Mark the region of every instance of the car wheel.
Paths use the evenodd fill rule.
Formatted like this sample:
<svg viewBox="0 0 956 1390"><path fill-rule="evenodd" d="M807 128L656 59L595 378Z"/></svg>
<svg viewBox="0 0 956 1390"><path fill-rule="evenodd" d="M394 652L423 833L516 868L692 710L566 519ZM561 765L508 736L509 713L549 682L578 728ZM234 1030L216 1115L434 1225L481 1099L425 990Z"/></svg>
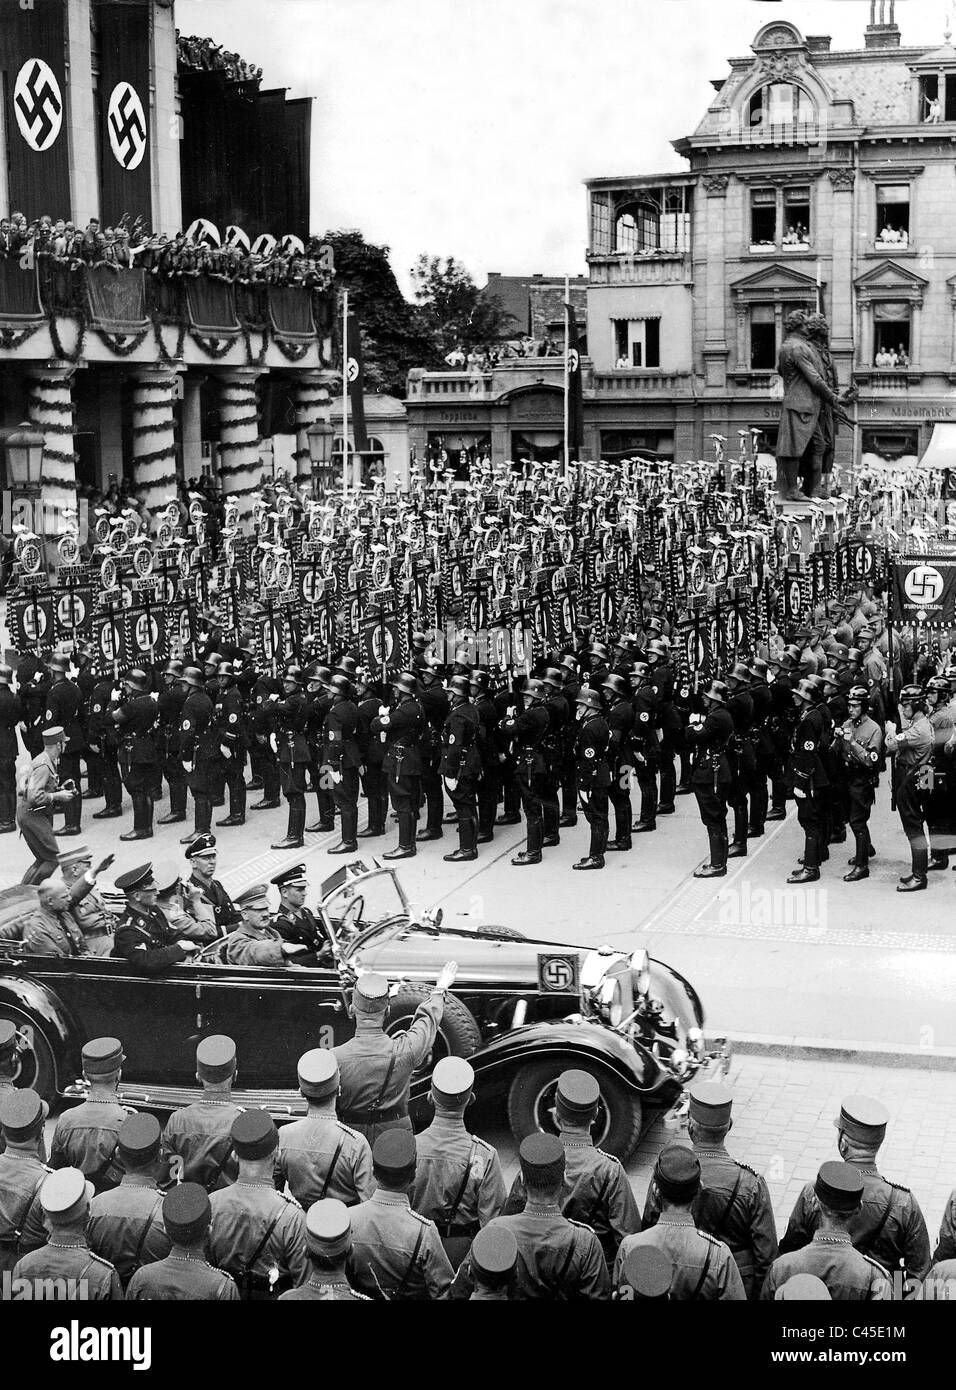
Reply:
<svg viewBox="0 0 956 1390"><path fill-rule="evenodd" d="M642 1120L642 1102L611 1071L586 1059L555 1059L524 1065L514 1076L508 1096L509 1122L517 1143L535 1132L558 1133L554 1118L555 1098L559 1076L570 1067L592 1074L600 1084L601 1100L592 1133L594 1144L626 1162L640 1135Z"/></svg>
<svg viewBox="0 0 956 1390"><path fill-rule="evenodd" d="M56 1070L53 1050L40 1028L28 1014L6 1003L0 1003L0 1018L11 1021L26 1038L28 1045L19 1050L16 1058L17 1066L13 1079L15 1087L34 1089L51 1107L56 1098Z"/></svg>
<svg viewBox="0 0 956 1390"><path fill-rule="evenodd" d="M509 940L524 941L528 939L526 935L515 929L504 925L493 924L485 927L479 928L477 934L482 937Z"/></svg>
<svg viewBox="0 0 956 1390"><path fill-rule="evenodd" d="M445 1004L442 1019L431 1056L423 1065L421 1072L429 1074L437 1062L447 1055L469 1057L481 1046L481 1035L477 1022L468 1008L452 993L445 996ZM419 1005L432 994L428 986L402 985L390 1002L386 1032L393 1035L407 1030Z"/></svg>

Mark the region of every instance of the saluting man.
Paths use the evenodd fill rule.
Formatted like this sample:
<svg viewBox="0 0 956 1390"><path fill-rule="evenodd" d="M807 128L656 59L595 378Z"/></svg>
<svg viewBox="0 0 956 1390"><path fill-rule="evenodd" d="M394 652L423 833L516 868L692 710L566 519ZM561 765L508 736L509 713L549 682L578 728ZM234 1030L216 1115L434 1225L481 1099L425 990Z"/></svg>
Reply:
<svg viewBox="0 0 956 1390"><path fill-rule="evenodd" d="M364 1134L371 1146L381 1131L398 1127L412 1134L412 1125L407 1111L411 1077L431 1053L443 1014L446 994L456 978L457 964L451 961L442 968L430 997L420 1003L407 1030L394 1038L384 1031L390 994L386 978L371 971L360 976L354 987L348 1013L357 1021L353 1038L333 1049L339 1066L341 1087L339 1113L344 1123Z"/></svg>
<svg viewBox="0 0 956 1390"><path fill-rule="evenodd" d="M43 730L43 751L33 758L28 771L19 775L16 823L34 859L20 881L25 884L39 884L55 872L57 864L58 846L52 827L53 812L56 807L69 805L75 797L75 789L68 783L61 788L58 773L58 766L65 741L63 727L56 726Z"/></svg>

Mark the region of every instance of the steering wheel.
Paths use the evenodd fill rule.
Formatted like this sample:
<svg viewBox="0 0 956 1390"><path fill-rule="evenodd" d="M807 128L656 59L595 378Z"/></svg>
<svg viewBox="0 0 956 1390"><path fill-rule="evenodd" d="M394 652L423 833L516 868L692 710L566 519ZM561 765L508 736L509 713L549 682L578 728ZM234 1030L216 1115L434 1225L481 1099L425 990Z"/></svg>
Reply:
<svg viewBox="0 0 956 1390"><path fill-rule="evenodd" d="M364 907L364 895L359 894L351 901L339 920L339 926L342 933L348 935L353 935L358 932L361 918Z"/></svg>

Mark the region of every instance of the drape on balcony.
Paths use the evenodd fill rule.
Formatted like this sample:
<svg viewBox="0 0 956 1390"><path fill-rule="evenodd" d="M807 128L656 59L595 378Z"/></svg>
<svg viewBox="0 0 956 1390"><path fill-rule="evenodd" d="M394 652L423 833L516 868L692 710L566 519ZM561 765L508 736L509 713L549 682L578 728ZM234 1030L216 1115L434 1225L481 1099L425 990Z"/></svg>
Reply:
<svg viewBox="0 0 956 1390"><path fill-rule="evenodd" d="M39 295L36 269L25 270L21 268L18 259L0 257L0 321L21 323L40 319L43 313Z"/></svg>
<svg viewBox="0 0 956 1390"><path fill-rule="evenodd" d="M113 333L124 334L139 332L145 325L147 320L145 300L144 271L135 269L117 269L107 265L94 265L87 268L86 283L91 326Z"/></svg>
<svg viewBox="0 0 956 1390"><path fill-rule="evenodd" d="M185 280L188 315L191 326L199 332L220 337L237 334L240 328L236 312L235 290L232 284L201 275Z"/></svg>
<svg viewBox="0 0 956 1390"><path fill-rule="evenodd" d="M304 339L314 337L315 327L312 315L310 292L303 287L287 286L270 286L268 294L270 322L274 332L283 337Z"/></svg>

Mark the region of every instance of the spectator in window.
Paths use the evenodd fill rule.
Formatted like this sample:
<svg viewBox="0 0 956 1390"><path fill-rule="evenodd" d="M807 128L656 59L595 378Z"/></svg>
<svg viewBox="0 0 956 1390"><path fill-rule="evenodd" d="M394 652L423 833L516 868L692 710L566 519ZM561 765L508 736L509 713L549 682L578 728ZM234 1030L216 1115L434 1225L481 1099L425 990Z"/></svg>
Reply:
<svg viewBox="0 0 956 1390"><path fill-rule="evenodd" d="M616 369L627 369L630 365L628 358L626 354L623 354L617 358Z"/></svg>
<svg viewBox="0 0 956 1390"><path fill-rule="evenodd" d="M936 124L942 122L942 110L939 98L937 96L932 98L923 98L927 103L928 108L927 113L924 118L924 123Z"/></svg>
<svg viewBox="0 0 956 1390"><path fill-rule="evenodd" d="M907 367L911 364L909 358L902 342L896 351L896 360L895 365L901 367Z"/></svg>

